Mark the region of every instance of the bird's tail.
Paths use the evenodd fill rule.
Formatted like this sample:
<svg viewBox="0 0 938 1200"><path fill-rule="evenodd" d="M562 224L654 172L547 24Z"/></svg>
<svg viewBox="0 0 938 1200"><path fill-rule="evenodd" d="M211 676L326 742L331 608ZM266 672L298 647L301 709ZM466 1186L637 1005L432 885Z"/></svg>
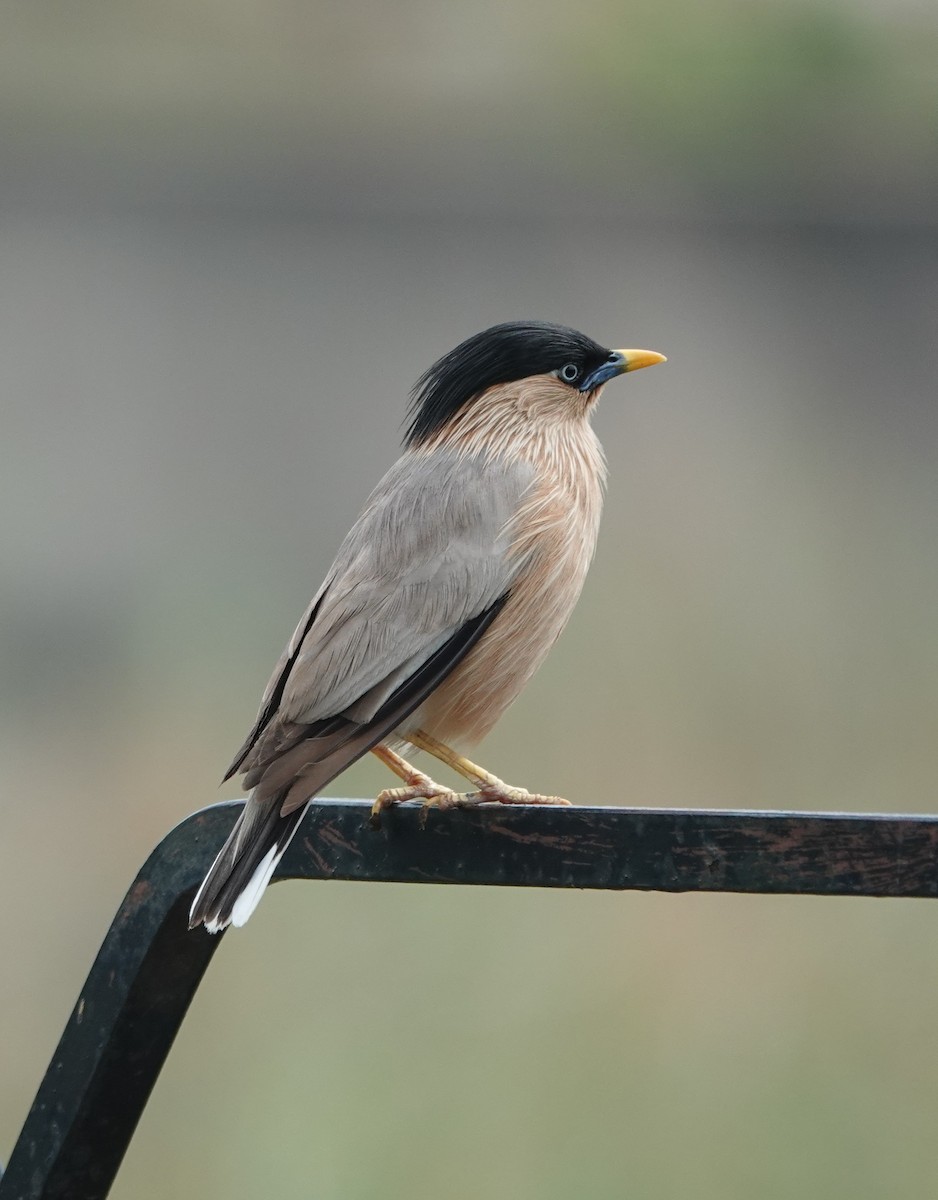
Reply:
<svg viewBox="0 0 938 1200"><path fill-rule="evenodd" d="M209 933L218 933L229 925L242 926L252 914L306 811L306 805L302 805L283 817L280 812L286 789L272 796L267 795L262 802L250 795L235 825L196 894L189 915L189 928L203 924Z"/></svg>

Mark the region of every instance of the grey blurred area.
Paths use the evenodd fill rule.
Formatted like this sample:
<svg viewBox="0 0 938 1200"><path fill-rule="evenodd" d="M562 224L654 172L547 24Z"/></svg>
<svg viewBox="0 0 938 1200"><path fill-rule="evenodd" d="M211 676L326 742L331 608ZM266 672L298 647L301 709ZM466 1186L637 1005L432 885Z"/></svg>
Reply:
<svg viewBox="0 0 938 1200"><path fill-rule="evenodd" d="M0 54L0 788L0 1160L5 1160L113 910L148 850L178 818L220 796L216 783L252 718L268 673L360 503L397 451L409 386L433 358L484 325L525 315L566 322L609 344L658 348L670 363L609 387L596 420L612 473L600 549L572 627L478 757L509 780L588 803L932 811L938 770L938 416L935 395L938 300L938 15L918 3L507 4L96 3L9 4ZM938 915L927 902L564 894L294 884L273 888L249 926L228 938L195 1002L113 1191L116 1197L620 1197L924 1196L933 1185ZM331 790L366 797L385 783L379 765L359 764Z"/></svg>

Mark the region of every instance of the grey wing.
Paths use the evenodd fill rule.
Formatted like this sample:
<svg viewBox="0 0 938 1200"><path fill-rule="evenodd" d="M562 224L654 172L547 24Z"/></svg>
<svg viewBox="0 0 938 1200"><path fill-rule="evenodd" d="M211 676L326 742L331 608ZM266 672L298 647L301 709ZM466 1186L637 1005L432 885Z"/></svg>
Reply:
<svg viewBox="0 0 938 1200"><path fill-rule="evenodd" d="M534 476L527 464L497 463L444 451L427 454L405 453L379 484L343 543L327 579L302 619L270 682L256 723L228 773L246 771L245 786L281 786L311 763L332 755L380 714L385 725L389 701L410 692L404 685L420 676L440 682L474 643L459 633L504 599L523 563L512 551L514 519Z"/></svg>

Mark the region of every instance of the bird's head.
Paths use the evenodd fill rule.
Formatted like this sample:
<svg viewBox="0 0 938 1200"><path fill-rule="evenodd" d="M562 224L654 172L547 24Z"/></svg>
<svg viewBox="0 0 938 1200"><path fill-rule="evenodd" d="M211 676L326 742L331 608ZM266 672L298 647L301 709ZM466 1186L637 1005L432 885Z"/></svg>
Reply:
<svg viewBox="0 0 938 1200"><path fill-rule="evenodd" d="M586 414L605 383L616 375L666 361L664 356L654 351L606 348L574 329L546 322L518 321L496 325L469 338L434 363L419 379L413 391L405 444L417 447L479 404L494 389L501 389L506 398L523 395L519 389L505 390L505 385L530 380L538 395L559 407L568 406L571 414Z"/></svg>

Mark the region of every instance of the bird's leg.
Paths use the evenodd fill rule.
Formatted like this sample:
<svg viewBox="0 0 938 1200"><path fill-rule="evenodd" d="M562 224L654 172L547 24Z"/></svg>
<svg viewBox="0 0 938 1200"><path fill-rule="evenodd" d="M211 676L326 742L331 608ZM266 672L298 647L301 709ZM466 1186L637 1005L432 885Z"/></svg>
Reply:
<svg viewBox="0 0 938 1200"><path fill-rule="evenodd" d="M429 753L475 785L478 790L474 793L452 794L448 797L428 797L428 803L441 807L466 806L485 803L569 805L569 801L560 797L529 793L526 789L509 785L483 768L455 752L449 747L420 729L407 735L407 739L412 745Z"/></svg>
<svg viewBox="0 0 938 1200"><path fill-rule="evenodd" d="M373 828L379 828L381 813L395 804L415 799L423 799L429 802L442 803L447 800L458 800L456 792L438 784L427 775L417 770L403 758L382 743L372 748L372 752L402 780L406 786L386 789L379 793L372 807L370 821Z"/></svg>

